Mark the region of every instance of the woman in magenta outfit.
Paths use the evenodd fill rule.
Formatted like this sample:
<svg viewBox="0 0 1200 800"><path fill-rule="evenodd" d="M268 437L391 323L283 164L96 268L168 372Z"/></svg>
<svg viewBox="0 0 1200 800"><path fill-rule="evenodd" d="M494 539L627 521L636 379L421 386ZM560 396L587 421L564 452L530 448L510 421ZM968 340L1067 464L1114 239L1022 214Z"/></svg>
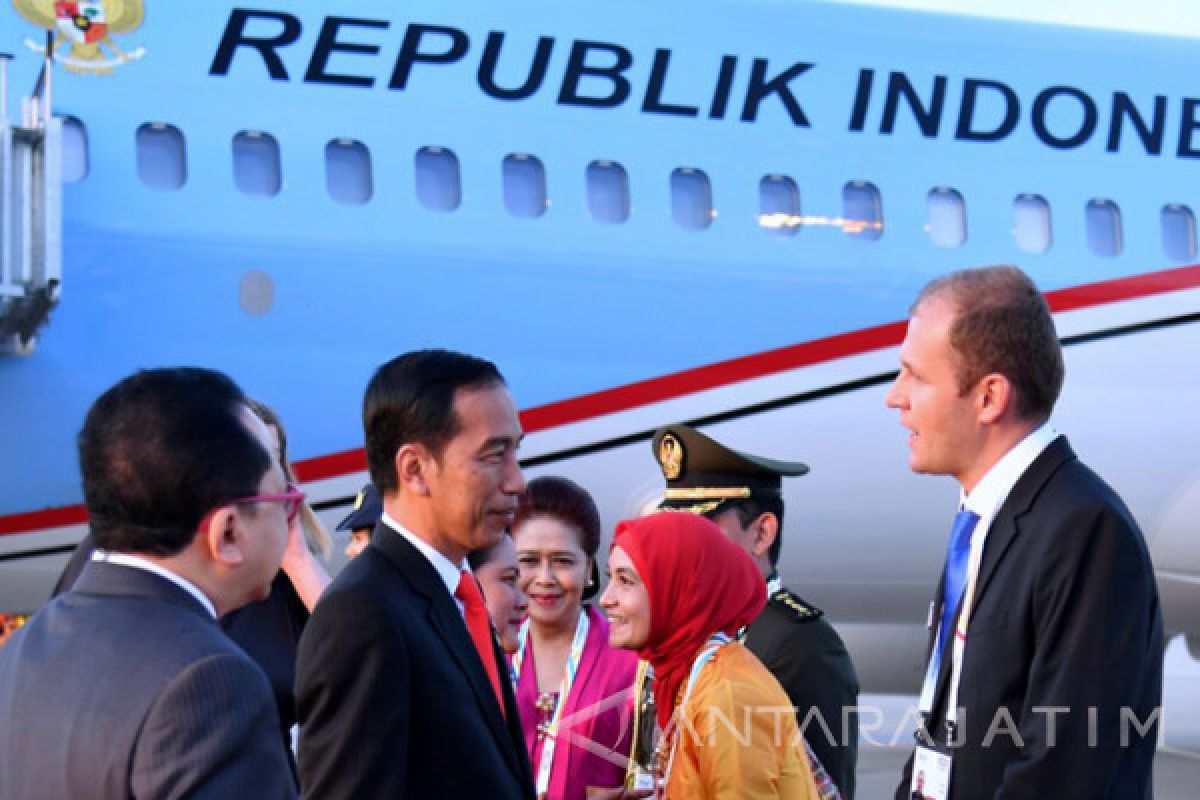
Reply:
<svg viewBox="0 0 1200 800"><path fill-rule="evenodd" d="M539 796L552 800L585 800L589 788L615 790L623 785L632 729L632 689L638 662L633 653L608 647L608 624L602 612L582 604L596 593L598 571L595 560L600 538L600 519L593 500L584 489L564 478L544 477L533 480L518 510L513 530L520 570L520 587L529 597L529 619L521 631L518 648L511 658L517 702Z"/></svg>

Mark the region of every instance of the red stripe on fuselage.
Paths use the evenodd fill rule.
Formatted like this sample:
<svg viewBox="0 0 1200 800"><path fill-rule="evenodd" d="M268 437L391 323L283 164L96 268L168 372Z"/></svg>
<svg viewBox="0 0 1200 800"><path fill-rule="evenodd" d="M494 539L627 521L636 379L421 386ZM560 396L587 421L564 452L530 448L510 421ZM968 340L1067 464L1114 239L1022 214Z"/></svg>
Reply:
<svg viewBox="0 0 1200 800"><path fill-rule="evenodd" d="M522 425L528 433L545 430L744 381L898 345L903 339L906 322L900 321L728 360L527 409L519 413ZM1045 294L1053 312L1070 311L1200 286L1200 264L1186 267L1056 290ZM86 522L87 514L82 504L0 516L0 535L27 532ZM366 468L365 451L360 448L298 461L293 465L299 480L306 482L327 479L362 471Z"/></svg>
<svg viewBox="0 0 1200 800"><path fill-rule="evenodd" d="M0 534L26 533L38 530L81 524L87 521L87 512L82 504L25 512L0 517Z"/></svg>

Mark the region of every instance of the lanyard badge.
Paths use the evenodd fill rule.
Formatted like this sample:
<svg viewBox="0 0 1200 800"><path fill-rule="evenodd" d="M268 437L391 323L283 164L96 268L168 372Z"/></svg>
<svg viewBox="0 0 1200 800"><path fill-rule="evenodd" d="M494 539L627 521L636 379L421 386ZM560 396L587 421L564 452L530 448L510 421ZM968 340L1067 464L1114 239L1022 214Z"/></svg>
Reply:
<svg viewBox="0 0 1200 800"><path fill-rule="evenodd" d="M634 715L631 748L624 785L627 790L639 791L655 789L658 770L656 746L661 735L657 725L657 713L653 689L653 669L647 661L639 661L634 686Z"/></svg>
<svg viewBox="0 0 1200 800"><path fill-rule="evenodd" d="M915 749L913 762L910 800L948 800L952 762L952 756L944 747L919 745Z"/></svg>

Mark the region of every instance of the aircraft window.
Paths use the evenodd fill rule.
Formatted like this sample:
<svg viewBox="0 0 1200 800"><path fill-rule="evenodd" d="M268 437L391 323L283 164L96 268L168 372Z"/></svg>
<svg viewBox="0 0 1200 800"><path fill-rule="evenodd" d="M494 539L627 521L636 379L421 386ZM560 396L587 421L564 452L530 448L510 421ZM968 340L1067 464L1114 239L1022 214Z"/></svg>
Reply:
<svg viewBox="0 0 1200 800"><path fill-rule="evenodd" d="M275 138L269 134L258 131L242 131L235 135L232 143L234 176L235 184L240 191L248 195L271 196L277 195L281 187L281 171L279 147Z"/></svg>
<svg viewBox="0 0 1200 800"><path fill-rule="evenodd" d="M328 142L325 149L326 183L328 193L335 201L346 204L364 204L370 200L373 194L373 183L370 153L366 146L360 142L345 138L339 138Z"/></svg>
<svg viewBox="0 0 1200 800"><path fill-rule="evenodd" d="M759 186L760 206L759 225L781 236L788 236L794 234L802 223L800 212L800 198L798 188L794 180L789 177L776 174L763 176Z"/></svg>
<svg viewBox="0 0 1200 800"><path fill-rule="evenodd" d="M878 188L872 183L860 181L850 181L843 187L843 216L842 225L845 232L854 237L864 240L879 240L883 231L882 199Z"/></svg>
<svg viewBox="0 0 1200 800"><path fill-rule="evenodd" d="M177 127L163 123L145 123L138 128L136 136L138 178L148 187L161 190L175 190L181 188L186 180L186 154L184 137Z"/></svg>
<svg viewBox="0 0 1200 800"><path fill-rule="evenodd" d="M1014 201L1014 215L1013 236L1018 247L1024 252L1038 254L1046 252L1051 247L1052 237L1052 226L1050 206L1040 195L1022 193Z"/></svg>
<svg viewBox="0 0 1200 800"><path fill-rule="evenodd" d="M590 214L595 221L613 224L623 223L628 219L630 212L630 197L628 176L623 166L618 163L606 160L597 160L590 163L586 169L587 200Z"/></svg>
<svg viewBox="0 0 1200 800"><path fill-rule="evenodd" d="M434 211L447 212L456 210L461 203L462 192L459 162L455 153L448 149L437 146L427 146L419 149L414 156L417 199L424 208Z"/></svg>
<svg viewBox="0 0 1200 800"><path fill-rule="evenodd" d="M935 246L946 248L956 248L962 246L966 238L966 215L965 202L961 194L952 188L937 187L930 190L927 197L927 223L925 228Z"/></svg>
<svg viewBox="0 0 1200 800"><path fill-rule="evenodd" d="M534 156L523 153L514 153L505 157L502 163L502 176L504 205L512 216L524 218L536 218L544 213L548 205L545 170L541 161Z"/></svg>
<svg viewBox="0 0 1200 800"><path fill-rule="evenodd" d="M1196 217L1188 206L1177 204L1168 204L1163 207L1161 214L1161 226L1163 247L1168 257L1174 260L1191 260L1195 258L1197 251Z"/></svg>
<svg viewBox="0 0 1200 800"><path fill-rule="evenodd" d="M74 117L67 117L63 120L61 146L62 152L62 179L64 183L76 183L81 181L87 176L89 169L89 161L87 131L82 121Z"/></svg>
<svg viewBox="0 0 1200 800"><path fill-rule="evenodd" d="M694 230L708 228L716 214L713 205L711 186L708 176L703 171L692 168L677 168L671 173L670 180L671 208L673 220L682 228Z"/></svg>
<svg viewBox="0 0 1200 800"><path fill-rule="evenodd" d="M1112 200L1102 199L1092 199L1087 204L1085 213L1087 237L1089 249L1097 256L1114 257L1122 252L1123 244L1121 217L1118 206Z"/></svg>

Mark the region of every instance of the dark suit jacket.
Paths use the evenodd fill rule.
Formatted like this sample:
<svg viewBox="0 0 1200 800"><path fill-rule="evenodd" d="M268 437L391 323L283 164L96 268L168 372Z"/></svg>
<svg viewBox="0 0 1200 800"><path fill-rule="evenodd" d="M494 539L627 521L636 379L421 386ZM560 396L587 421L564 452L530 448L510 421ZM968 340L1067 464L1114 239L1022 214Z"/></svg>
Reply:
<svg viewBox="0 0 1200 800"><path fill-rule="evenodd" d="M219 625L226 633L264 672L275 696L281 734L287 756L291 760L291 729L296 723L294 691L296 657L300 636L309 614L286 574L281 570L273 581L267 598L232 611L220 619ZM95 550L95 540L89 530L76 546L52 593L54 597L72 590Z"/></svg>
<svg viewBox="0 0 1200 800"><path fill-rule="evenodd" d="M844 800L853 800L858 744L858 715L843 709L857 707L859 681L842 639L819 611L785 588L773 595L761 614L747 629L745 644L776 678L796 708L797 719L810 746L839 789Z"/></svg>
<svg viewBox="0 0 1200 800"><path fill-rule="evenodd" d="M0 652L0 797L10 800L41 798L105 799L146 798L293 798L296 793L280 739L274 702L263 672L221 631L205 609L188 593L161 577L137 568L92 562L85 567L74 590L51 601Z"/></svg>
<svg viewBox="0 0 1200 800"><path fill-rule="evenodd" d="M1157 713L1161 702L1163 643L1162 618L1154 575L1144 539L1133 517L1113 490L1076 458L1064 437L1052 442L1019 479L988 531L967 632L958 705L965 710L957 737L950 793L953 800L1008 800L1036 797L1138 800L1152 798L1151 770L1158 729L1156 720L1144 736L1139 731ZM932 720L943 718L950 659L944 659ZM895 797L909 796L910 759ZM938 740L946 737L940 724L932 733ZM1070 711L1035 711L1059 706ZM1054 717L1052 745L1049 718Z"/></svg>
<svg viewBox="0 0 1200 800"><path fill-rule="evenodd" d="M296 724L294 690L296 661L299 641L309 613L287 575L281 570L273 581L267 598L235 610L220 619L220 627L263 671L271 687L280 719L282 739L290 745L292 726Z"/></svg>
<svg viewBox="0 0 1200 800"><path fill-rule="evenodd" d="M432 564L401 535L380 524L369 546L347 565L323 594L301 638L296 695L301 730L298 753L303 794L308 798L370 798L374 799L493 798L500 800L530 800L533 796L532 780L510 681L503 679L505 717L456 604ZM492 651L502 677L508 669L497 646Z"/></svg>

